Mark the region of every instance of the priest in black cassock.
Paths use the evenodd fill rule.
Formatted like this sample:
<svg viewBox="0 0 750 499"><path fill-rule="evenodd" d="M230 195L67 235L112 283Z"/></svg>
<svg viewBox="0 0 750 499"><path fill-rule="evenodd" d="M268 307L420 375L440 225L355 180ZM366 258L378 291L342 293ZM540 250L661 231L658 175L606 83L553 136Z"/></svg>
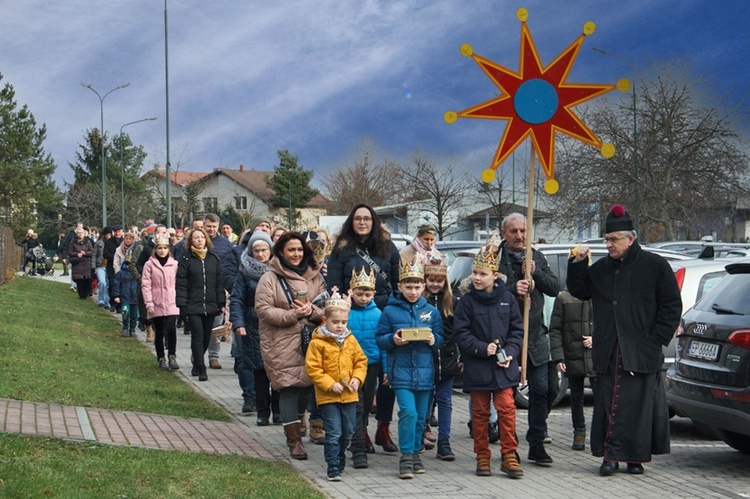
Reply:
<svg viewBox="0 0 750 499"><path fill-rule="evenodd" d="M673 271L665 259L640 247L630 216L622 206L615 205L606 218L605 241L609 255L588 266L588 247L581 247L576 256L569 260L567 286L572 295L582 300L592 299L594 320L592 355L597 377L591 435L592 454L604 459L599 471L602 476L612 475L619 469L618 461L627 463L627 473L643 474L642 463L650 462L652 454L670 453L669 418L663 377L661 372L663 361L662 346L669 343L679 323L682 307L680 292Z"/></svg>

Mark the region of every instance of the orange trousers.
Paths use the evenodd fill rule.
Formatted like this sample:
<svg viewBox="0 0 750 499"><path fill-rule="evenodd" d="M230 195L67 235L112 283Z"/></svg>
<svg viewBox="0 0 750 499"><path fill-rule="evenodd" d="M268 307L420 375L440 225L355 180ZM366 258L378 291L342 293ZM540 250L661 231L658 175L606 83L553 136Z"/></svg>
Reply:
<svg viewBox="0 0 750 499"><path fill-rule="evenodd" d="M474 441L474 451L478 457L491 457L488 438L488 429L490 413L490 403L494 403L497 413L501 447L501 452L505 453L516 450L518 446L516 434L516 409L513 396L513 387L491 391L470 391L472 402L472 430Z"/></svg>

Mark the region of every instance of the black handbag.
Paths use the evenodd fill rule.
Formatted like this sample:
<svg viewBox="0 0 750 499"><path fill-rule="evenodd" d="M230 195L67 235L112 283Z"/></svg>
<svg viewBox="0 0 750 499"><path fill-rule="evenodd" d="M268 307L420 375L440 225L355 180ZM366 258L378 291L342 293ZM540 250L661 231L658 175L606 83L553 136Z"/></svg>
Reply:
<svg viewBox="0 0 750 499"><path fill-rule="evenodd" d="M305 356L312 336L312 329L306 324L301 321L299 321L302 327L301 330L301 352L303 356ZM290 289L285 279L277 274L277 278L281 285L288 300L291 308L294 300Z"/></svg>

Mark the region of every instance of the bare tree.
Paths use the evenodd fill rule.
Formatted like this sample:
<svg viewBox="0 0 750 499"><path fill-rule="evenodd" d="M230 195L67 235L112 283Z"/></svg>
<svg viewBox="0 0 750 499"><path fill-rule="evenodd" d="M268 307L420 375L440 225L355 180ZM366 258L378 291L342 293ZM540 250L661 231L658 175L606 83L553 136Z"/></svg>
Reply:
<svg viewBox="0 0 750 499"><path fill-rule="evenodd" d="M377 161L373 143L368 140L363 140L358 145L357 152L349 165L344 165L328 173L323 180L326 196L335 203L330 213L337 215L347 214L352 207L359 203L365 202L373 206L378 206L399 201L400 195L395 188L396 184L394 180L399 173L400 167L396 162L387 159L381 162Z"/></svg>
<svg viewBox="0 0 750 499"><path fill-rule="evenodd" d="M456 164L451 164L443 168L438 168L431 159L421 156L414 156L411 165L401 167L400 176L401 189L406 192L409 188L414 194L413 199L422 201L421 209L429 214L434 221L439 238L442 239L458 230L457 225L462 219L464 209L472 192L472 181L469 173L465 171L461 172Z"/></svg>
<svg viewBox="0 0 750 499"><path fill-rule="evenodd" d="M698 103L698 94L706 84L700 79L689 80L684 72L669 67L661 69L652 79L639 82L636 110L637 129L633 125L634 111L632 101L627 98L618 105L600 105L586 109L586 122L603 138L614 143L617 151L613 158L604 159L593 149L571 140L562 140L557 162L557 174L561 188L552 201L557 222L570 228L582 222L580 215L596 205L601 220L612 203L622 203L635 218L643 238L649 240L680 237L694 237L711 232L717 225L717 219L723 220L728 205L748 194L748 157L743 150L743 140L734 126L728 113L720 111L719 101L709 105Z"/></svg>

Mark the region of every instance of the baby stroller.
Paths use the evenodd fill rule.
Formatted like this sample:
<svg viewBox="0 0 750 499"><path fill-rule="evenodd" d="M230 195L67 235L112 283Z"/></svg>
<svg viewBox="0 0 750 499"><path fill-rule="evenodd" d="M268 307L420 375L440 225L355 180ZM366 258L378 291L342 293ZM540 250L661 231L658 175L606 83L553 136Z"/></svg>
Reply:
<svg viewBox="0 0 750 499"><path fill-rule="evenodd" d="M38 246L29 250L26 255L29 265L27 268L27 275L34 276L50 276L54 275L53 267L54 263L53 259L49 257L41 246Z"/></svg>

